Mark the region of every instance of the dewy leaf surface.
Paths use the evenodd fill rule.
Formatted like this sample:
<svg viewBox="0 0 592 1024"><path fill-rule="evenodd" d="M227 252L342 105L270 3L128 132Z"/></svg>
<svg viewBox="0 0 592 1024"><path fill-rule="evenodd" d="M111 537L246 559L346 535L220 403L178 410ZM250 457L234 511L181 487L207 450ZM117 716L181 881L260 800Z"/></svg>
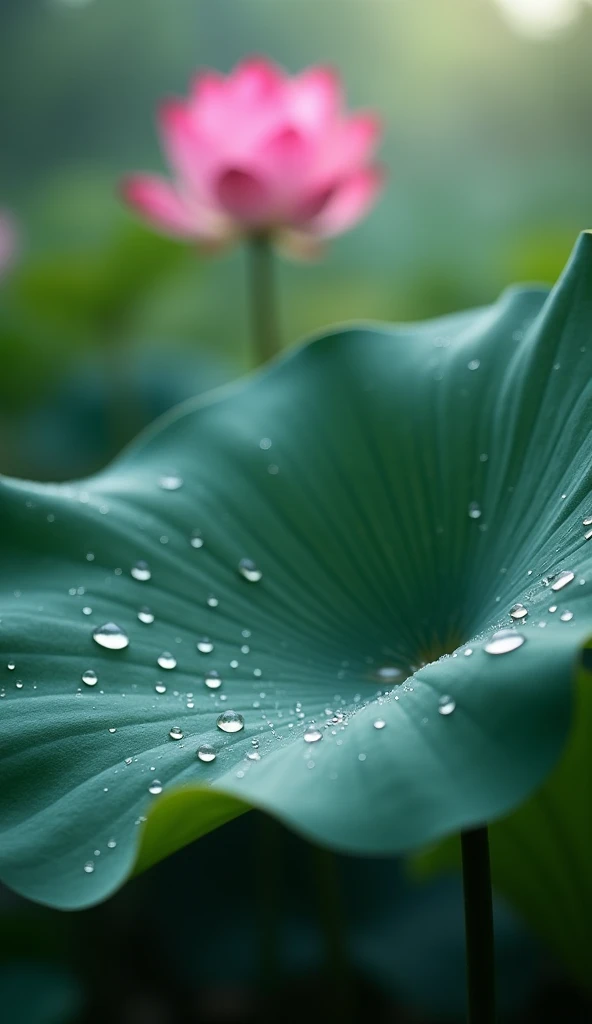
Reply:
<svg viewBox="0 0 592 1024"><path fill-rule="evenodd" d="M592 381L592 236L584 235L562 280L550 296L541 290L511 290L492 307L420 325L351 327L323 336L250 379L180 409L145 435L102 474L74 485L49 487L5 479L0 498L1 532L0 875L7 884L32 898L60 907L81 907L104 898L136 871L255 805L305 835L343 851L378 854L408 850L469 825L499 817L521 803L547 776L565 746L572 719L574 669L592 626L592 547L582 521L592 513L590 460ZM485 651L494 631L512 626L526 642L501 656ZM129 638L129 645L113 651L93 641L94 630L115 622ZM244 717L244 729L223 733L215 723L228 710ZM527 619L513 623L508 613L517 602L529 609ZM216 760L203 762L195 754L202 744L215 748Z"/></svg>

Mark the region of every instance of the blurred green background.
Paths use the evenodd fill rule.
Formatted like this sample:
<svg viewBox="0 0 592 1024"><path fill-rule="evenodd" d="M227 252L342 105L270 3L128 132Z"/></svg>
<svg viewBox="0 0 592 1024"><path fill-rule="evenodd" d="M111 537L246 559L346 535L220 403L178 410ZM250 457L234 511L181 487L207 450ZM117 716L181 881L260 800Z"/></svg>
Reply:
<svg viewBox="0 0 592 1024"><path fill-rule="evenodd" d="M579 230L592 222L592 75L592 6L575 0L4 0L0 6L0 203L18 216L23 236L19 266L0 285L0 470L24 475L66 477L94 470L141 424L176 401L248 368L242 251L201 262L191 250L149 235L121 208L116 189L123 172L164 167L153 120L156 104L166 94L183 93L195 67L205 64L226 70L247 53L265 53L293 71L314 62L331 62L343 72L351 105L380 110L387 130L381 157L390 174L386 194L366 222L333 244L322 262L308 265L282 263L280 276L285 343L330 322L352 318L415 319L490 301L509 283L528 279L554 281ZM106 393L115 386L128 398L129 414L115 430L107 424Z"/></svg>

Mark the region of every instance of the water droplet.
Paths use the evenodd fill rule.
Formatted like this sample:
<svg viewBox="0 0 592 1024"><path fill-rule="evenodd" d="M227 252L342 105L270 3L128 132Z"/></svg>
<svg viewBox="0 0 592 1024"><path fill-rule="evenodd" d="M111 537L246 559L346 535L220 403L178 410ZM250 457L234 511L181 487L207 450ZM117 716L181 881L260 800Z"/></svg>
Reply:
<svg viewBox="0 0 592 1024"><path fill-rule="evenodd" d="M110 734L115 734L117 730L116 729L115 727L111 727L107 729Z"/></svg>
<svg viewBox="0 0 592 1024"><path fill-rule="evenodd" d="M474 501L469 504L468 510L469 518L476 520L480 518L482 514L482 510L477 502Z"/></svg>
<svg viewBox="0 0 592 1024"><path fill-rule="evenodd" d="M571 582L574 580L575 576L574 572L567 570L562 570L559 574L551 586L551 590L556 592L561 590Z"/></svg>
<svg viewBox="0 0 592 1024"><path fill-rule="evenodd" d="M238 570L242 577L249 582L257 582L261 580L262 576L262 572L253 561L247 558L243 558L239 563Z"/></svg>
<svg viewBox="0 0 592 1024"><path fill-rule="evenodd" d="M171 670L175 668L177 664L177 662L173 655L170 652L166 651L159 656L157 660L157 664L162 668L166 670Z"/></svg>
<svg viewBox="0 0 592 1024"><path fill-rule="evenodd" d="M506 654L519 648L526 642L526 637L512 629L503 629L494 633L484 648L487 653L494 655Z"/></svg>
<svg viewBox="0 0 592 1024"><path fill-rule="evenodd" d="M528 609L524 605L520 603L515 603L512 607L509 612L510 616L513 620L521 620L526 618L528 614Z"/></svg>
<svg viewBox="0 0 592 1024"><path fill-rule="evenodd" d="M204 683L207 688L213 690L219 689L222 684L222 680L218 672L212 669L206 675L204 679Z"/></svg>
<svg viewBox="0 0 592 1024"><path fill-rule="evenodd" d="M162 784L158 779L154 779L148 788L149 793L153 795L157 795L162 793L163 788Z"/></svg>
<svg viewBox="0 0 592 1024"><path fill-rule="evenodd" d="M323 736L322 732L314 725L310 725L303 734L303 738L306 743L315 743L322 740Z"/></svg>
<svg viewBox="0 0 592 1024"><path fill-rule="evenodd" d="M203 547L204 541L200 530L194 530L191 536L190 541L191 546L196 549Z"/></svg>
<svg viewBox="0 0 592 1024"><path fill-rule="evenodd" d="M463 651L464 656L468 657L472 655L473 653L473 649L469 647Z"/></svg>
<svg viewBox="0 0 592 1024"><path fill-rule="evenodd" d="M257 762L261 760L261 754L256 750L252 750L254 751L248 752L246 756L248 760Z"/></svg>
<svg viewBox="0 0 592 1024"><path fill-rule="evenodd" d="M137 618L142 622L146 624L150 624L154 622L155 617L152 611L147 606L143 606L138 612Z"/></svg>
<svg viewBox="0 0 592 1024"><path fill-rule="evenodd" d="M376 675L381 682L393 686L399 684L404 680L405 674L402 670L394 666L382 666L377 671Z"/></svg>
<svg viewBox="0 0 592 1024"><path fill-rule="evenodd" d="M147 562L143 560L140 560L131 568L130 573L133 578L140 581L147 581L151 579L151 572Z"/></svg>
<svg viewBox="0 0 592 1024"><path fill-rule="evenodd" d="M583 526L586 527L591 527L592 525L592 516L588 516L583 519Z"/></svg>
<svg viewBox="0 0 592 1024"><path fill-rule="evenodd" d="M183 479L179 476L175 474L166 474L159 477L158 483L160 488L167 491L175 491L179 489L183 486Z"/></svg>
<svg viewBox="0 0 592 1024"><path fill-rule="evenodd" d="M165 684L159 681L155 685L155 691L160 694L164 694L166 692L167 688Z"/></svg>
<svg viewBox="0 0 592 1024"><path fill-rule="evenodd" d="M217 727L222 731L228 733L236 733L240 731L244 728L244 717L239 713L232 710L228 710L221 714L217 720Z"/></svg>
<svg viewBox="0 0 592 1024"><path fill-rule="evenodd" d="M169 730L169 735L171 739L177 741L183 739L183 732L179 726L174 726Z"/></svg>
<svg viewBox="0 0 592 1024"><path fill-rule="evenodd" d="M7 669L10 671L14 671L15 667L16 667L14 662L8 662L7 665Z"/></svg>
<svg viewBox="0 0 592 1024"><path fill-rule="evenodd" d="M117 845L117 843L115 839L109 839L106 844L108 849L115 849Z"/></svg>
<svg viewBox="0 0 592 1024"><path fill-rule="evenodd" d="M478 359L472 359L468 364L468 369L472 371L476 370L479 368L480 364L480 360Z"/></svg>
<svg viewBox="0 0 592 1024"><path fill-rule="evenodd" d="M84 869L83 869L85 873L90 874L94 872L95 868L94 862L92 861L87 861L84 865Z"/></svg>
<svg viewBox="0 0 592 1024"><path fill-rule="evenodd" d="M90 669L85 671L82 675L82 681L88 686L94 686L98 681L98 675L92 670Z"/></svg>
<svg viewBox="0 0 592 1024"><path fill-rule="evenodd" d="M208 744L201 744L197 751L197 758L204 763L210 763L216 759L216 752L214 747Z"/></svg>
<svg viewBox="0 0 592 1024"><path fill-rule="evenodd" d="M98 645L110 650L120 650L128 647L129 643L129 638L120 626L112 622L108 622L97 628L93 634L93 638Z"/></svg>
<svg viewBox="0 0 592 1024"><path fill-rule="evenodd" d="M197 642L196 646L198 651L201 653L206 654L213 652L214 648L214 643L207 637L201 637Z"/></svg>
<svg viewBox="0 0 592 1024"><path fill-rule="evenodd" d="M451 715L456 710L456 704L453 698L448 695L444 695L439 698L438 709L439 714L445 716Z"/></svg>
<svg viewBox="0 0 592 1024"><path fill-rule="evenodd" d="M386 722L382 719L376 719L373 724L374 728L378 730L382 730L386 726Z"/></svg>
<svg viewBox="0 0 592 1024"><path fill-rule="evenodd" d="M212 608L217 607L219 603L218 598L211 594L210 594L207 599L207 605Z"/></svg>
<svg viewBox="0 0 592 1024"><path fill-rule="evenodd" d="M586 531L584 535L584 539L587 541L591 539L592 539L592 529L590 529Z"/></svg>
<svg viewBox="0 0 592 1024"><path fill-rule="evenodd" d="M92 614L92 608L89 606L84 606L82 609L82 613L85 615L89 615Z"/></svg>
<svg viewBox="0 0 592 1024"><path fill-rule="evenodd" d="M560 617L561 621L567 622L572 620L574 617L574 613L568 610L566 610L561 613Z"/></svg>
<svg viewBox="0 0 592 1024"><path fill-rule="evenodd" d="M548 609L549 613L553 614L554 613L557 611L557 605L550 605Z"/></svg>
<svg viewBox="0 0 592 1024"><path fill-rule="evenodd" d="M261 439L259 443L259 447L263 450L269 450L272 445L272 440L266 437Z"/></svg>

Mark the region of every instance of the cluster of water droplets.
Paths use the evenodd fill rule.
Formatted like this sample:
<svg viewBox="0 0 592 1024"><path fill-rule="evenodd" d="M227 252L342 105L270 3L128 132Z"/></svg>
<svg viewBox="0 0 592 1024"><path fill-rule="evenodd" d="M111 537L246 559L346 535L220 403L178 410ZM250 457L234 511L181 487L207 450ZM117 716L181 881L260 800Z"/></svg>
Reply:
<svg viewBox="0 0 592 1024"><path fill-rule="evenodd" d="M356 709L346 712L340 708L325 708L325 720L309 719L299 701L291 712L296 720L287 727L301 726L301 741L306 749L316 746L327 736L334 737L337 744L343 742L339 735L347 726ZM399 700L398 690L402 693L413 690L413 673L418 666L403 667L386 663L373 670L374 679L384 688L384 696L360 701L358 707L375 706ZM528 637L513 626L498 629L485 641L473 647L465 647L462 653L467 659L480 651L486 655L497 657L517 651L526 643ZM123 651L131 645L126 631L114 621L107 621L93 630L92 637L97 646L113 652ZM216 729L228 737L245 731L245 715L229 707L220 711L215 720ZM223 679L219 670L208 665L206 659L200 682L216 701L225 701ZM577 578L571 569L563 569L543 578L542 584L558 595ZM258 584L263 578L263 572L253 560L244 556L236 565L236 572L247 584ZM533 610L529 597L513 604L507 611L513 624L524 624ZM436 714L449 719L457 709L457 700L447 692L434 697ZM194 757L203 764L214 763L221 750L211 743L201 742L194 750ZM151 582L153 574L148 563L140 558L129 569L130 577L143 585ZM215 653L216 645L208 636L198 636L194 643L198 655L207 658ZM177 668L177 659L173 652L164 650L156 658L157 667L168 673ZM159 478L158 485L164 491L177 491L183 486L182 477L172 473ZM170 744L183 747L186 734L180 724L167 725ZM155 622L155 616L149 606L143 604L136 613L139 622L149 626ZM99 681L98 674L92 667L82 673L81 680L85 687L95 688ZM197 551L204 547L204 538L200 530L195 529L188 539L189 546ZM388 727L389 715L381 715L371 719L372 729L381 734ZM258 740L254 738L244 761L251 763L261 760ZM154 776L147 787L150 794L156 796L163 792L164 784ZM469 518L479 520L483 514L479 503L473 500L468 507ZM592 539L592 516L583 519L585 541ZM157 696L166 695L170 689L161 679L153 685ZM563 622L570 622L575 616L565 607L557 617ZM214 609L220 602L214 593L206 598L207 607ZM247 656L251 651L250 643L240 643L240 655ZM186 708L194 708L193 693L187 692ZM259 709L266 695L261 691L260 699L253 701L253 708ZM270 439L262 439L260 446L263 451L271 447ZM84 588L71 588L70 593L77 596L84 595ZM87 861L83 871L94 872L94 861ZM361 763L367 759L367 754L361 750L356 757ZM92 606L83 605L83 615L92 615ZM238 658L228 662L231 669L239 668ZM479 360L472 360L469 370L478 370ZM548 609L549 615L557 612L559 606L551 604ZM273 722L267 718L271 733L278 736ZM95 561L95 553L87 552L86 560ZM127 766L138 759L129 757L124 760ZM180 691L172 690L172 697L181 698ZM282 718L282 711L276 707L275 717ZM115 839L107 843L107 848L115 848ZM308 768L315 766L306 753ZM245 773L241 768L236 777L243 778ZM261 669L254 669L253 676L261 675ZM243 638L249 638L249 630L243 630ZM488 457L484 454L479 461L486 462ZM108 731L113 734L117 730L111 726ZM14 663L8 663L9 670L14 669ZM388 735L380 742L389 742ZM162 544L169 539L160 537Z"/></svg>

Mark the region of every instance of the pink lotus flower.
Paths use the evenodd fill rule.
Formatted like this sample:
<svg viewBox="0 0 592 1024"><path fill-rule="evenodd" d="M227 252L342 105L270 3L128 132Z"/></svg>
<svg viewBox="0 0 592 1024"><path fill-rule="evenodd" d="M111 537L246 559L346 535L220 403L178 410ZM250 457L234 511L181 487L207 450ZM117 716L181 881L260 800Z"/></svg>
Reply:
<svg viewBox="0 0 592 1024"><path fill-rule="evenodd" d="M17 248L17 230L12 218L10 215L0 210L0 277L12 262Z"/></svg>
<svg viewBox="0 0 592 1024"><path fill-rule="evenodd" d="M267 60L254 58L241 62L227 78L209 70L198 74L188 100L170 100L161 107L159 122L163 145L174 175L173 182L151 175L132 176L124 184L124 197L151 225L166 234L211 245L227 241L238 235L273 234L300 246L336 235L353 226L371 207L381 187L382 172L372 163L381 128L374 113L350 114L344 109L339 78L335 72L317 66L291 78Z"/></svg>

